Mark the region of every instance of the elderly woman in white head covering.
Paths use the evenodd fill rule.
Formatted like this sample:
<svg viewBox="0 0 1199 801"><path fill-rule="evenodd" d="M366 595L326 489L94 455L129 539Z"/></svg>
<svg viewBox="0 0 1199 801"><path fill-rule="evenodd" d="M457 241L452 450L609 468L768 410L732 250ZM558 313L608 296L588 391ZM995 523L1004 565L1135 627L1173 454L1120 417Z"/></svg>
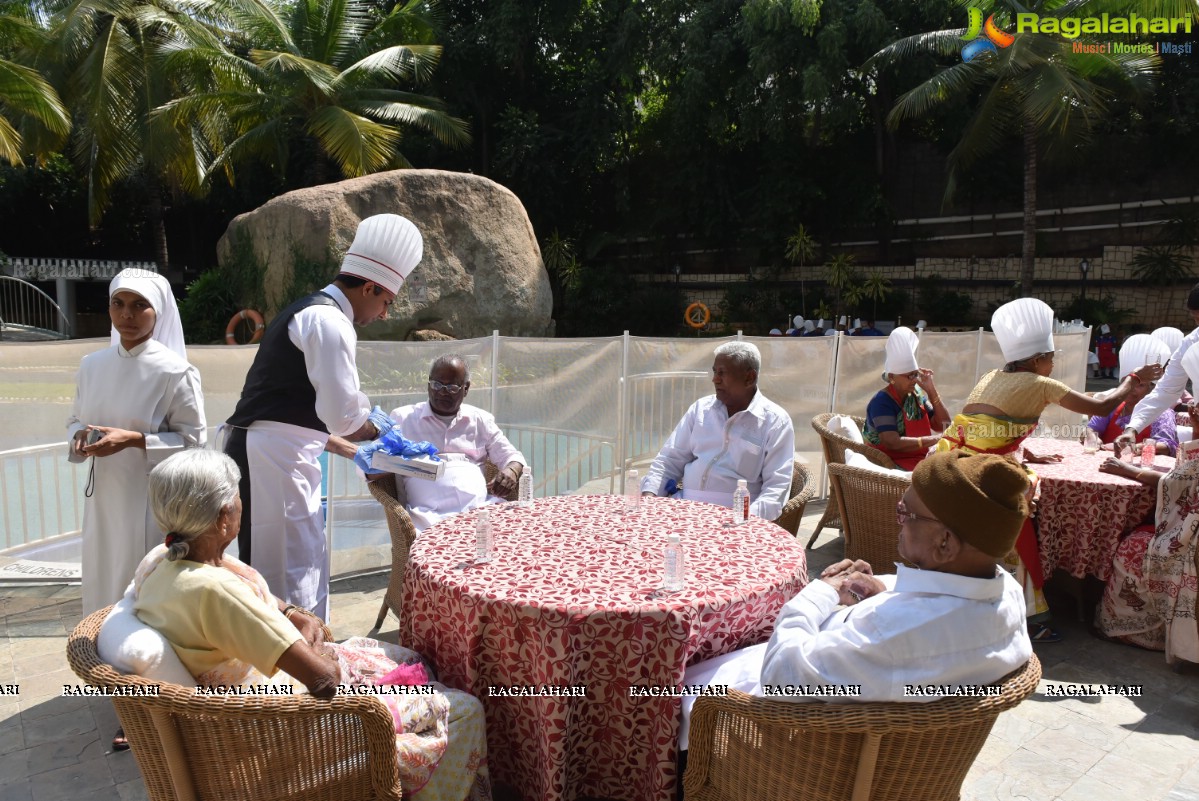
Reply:
<svg viewBox="0 0 1199 801"><path fill-rule="evenodd" d="M69 459L77 463L94 456L84 509L82 541L82 587L84 615L119 600L141 559L162 537L147 504L147 476L152 468L171 454L190 447L203 447L207 437L199 372L187 362L177 308L169 283L160 274L129 268L113 278L109 290L109 313L112 326L112 346L83 357L78 375L75 404L68 422Z"/></svg>
<svg viewBox="0 0 1199 801"><path fill-rule="evenodd" d="M887 385L874 396L867 406L863 435L864 440L883 451L902 469L911 471L927 456L930 448L937 444L941 432L950 421L950 416L934 384L933 371L919 367L916 355L919 339L908 327L898 327L891 332L886 342L884 369L882 376Z"/></svg>
<svg viewBox="0 0 1199 801"><path fill-rule="evenodd" d="M1138 334L1126 339L1119 352L1119 378L1122 380L1146 364L1164 364L1169 360L1171 350L1153 335ZM1154 389L1155 382L1137 380L1130 395L1109 414L1092 416L1087 426L1095 431L1103 443L1110 444L1122 433L1130 420L1132 412L1137 403ZM1155 440L1157 453L1175 456L1178 442L1174 410L1165 411L1154 421L1136 433L1136 442L1141 442L1150 436Z"/></svg>
<svg viewBox="0 0 1199 801"><path fill-rule="evenodd" d="M1099 470L1130 478L1156 489L1155 516L1121 540L1113 560L1112 571L1095 618L1096 629L1105 636L1149 649L1163 651L1169 664L1184 660L1199 664L1199 536L1196 532L1196 510L1199 498L1199 458L1188 458L1184 453L1169 473L1131 465L1110 456ZM1191 348L1180 359L1190 381L1199 383L1199 349Z"/></svg>
<svg viewBox="0 0 1199 801"><path fill-rule="evenodd" d="M1114 391L1102 399L1081 393L1050 377L1054 366L1053 309L1035 298L1022 298L1000 306L992 316L992 327L1006 362L1002 370L993 370L984 375L972 390L961 413L955 416L938 446L939 450L962 448L981 453L1014 454L1039 423L1040 415L1053 402L1071 411L1089 416L1107 415L1129 397L1138 382L1152 383L1162 376L1161 365L1145 365L1129 373ZM1028 522L1016 542L1020 560L1016 577L1025 585L1032 636L1035 642L1059 641L1061 636L1043 624L1048 620L1048 607L1041 592L1043 581L1034 529ZM1060 455L1040 456L1025 448L1025 463L1060 462Z"/></svg>

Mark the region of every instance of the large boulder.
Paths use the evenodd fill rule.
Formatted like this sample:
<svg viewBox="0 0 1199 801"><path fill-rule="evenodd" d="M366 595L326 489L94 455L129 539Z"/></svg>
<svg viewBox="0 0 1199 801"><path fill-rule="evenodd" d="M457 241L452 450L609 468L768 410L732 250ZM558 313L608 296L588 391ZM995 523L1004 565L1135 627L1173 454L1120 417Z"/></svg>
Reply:
<svg viewBox="0 0 1199 801"><path fill-rule="evenodd" d="M290 192L234 219L218 244L218 259L224 264L234 257L234 243L246 237L257 263L265 266L264 285L268 319L295 298L284 296L292 282L296 259L312 264L332 260L330 280L361 219L380 213L397 213L413 221L424 236L423 258L395 299L389 319L367 327L362 336L377 339L404 339L417 329L433 329L460 339L487 336L494 330L510 336L552 336L552 296L548 277L530 221L520 201L510 190L486 178L470 174L432 170L398 170Z"/></svg>

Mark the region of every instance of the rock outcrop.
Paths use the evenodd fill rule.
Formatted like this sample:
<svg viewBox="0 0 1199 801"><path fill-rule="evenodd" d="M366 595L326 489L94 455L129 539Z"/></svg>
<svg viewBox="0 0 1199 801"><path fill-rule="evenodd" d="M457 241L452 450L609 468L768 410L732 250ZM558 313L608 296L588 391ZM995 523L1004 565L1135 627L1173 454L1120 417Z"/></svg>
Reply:
<svg viewBox="0 0 1199 801"><path fill-rule="evenodd" d="M470 174L430 170L398 170L290 192L234 219L218 244L218 258L224 265L232 256L235 242L245 236L256 262L265 266L264 285L268 319L294 298L286 297L296 262L337 264L351 242L360 219L379 213L396 213L413 220L424 236L424 257L396 298L390 317L361 331L364 338L402 340L418 329L433 329L460 339L487 336L495 329L508 336L550 336L553 329L551 288L530 221L519 199L509 190L486 178Z"/></svg>

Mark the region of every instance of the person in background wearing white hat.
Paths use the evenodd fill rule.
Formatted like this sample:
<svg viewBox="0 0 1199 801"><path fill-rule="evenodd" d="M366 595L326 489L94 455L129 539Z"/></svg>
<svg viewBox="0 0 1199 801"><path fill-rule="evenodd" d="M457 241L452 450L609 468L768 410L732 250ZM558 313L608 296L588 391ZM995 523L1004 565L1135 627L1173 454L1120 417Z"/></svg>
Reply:
<svg viewBox="0 0 1199 801"><path fill-rule="evenodd" d="M320 499L321 473L318 459L332 435L356 441L374 439L390 430L392 422L384 411L372 408L359 386L354 325L363 326L385 317L403 282L422 258L423 240L415 225L399 215L382 214L362 219L334 282L281 311L269 324L246 380L241 397L228 423L231 429L224 448L241 470L240 492L244 508L238 542L239 558L252 565L287 603L309 610L327 621L329 564Z"/></svg>
<svg viewBox="0 0 1199 801"><path fill-rule="evenodd" d="M1173 352L1164 374L1153 391L1138 403L1124 432L1118 439L1122 444L1133 444L1135 437L1135 433L1153 421L1163 412L1175 406L1185 393L1188 377L1182 365L1182 361L1185 355L1199 339L1199 328L1195 327L1182 341ZM1187 310L1195 324L1199 327L1199 283L1189 292L1186 304Z"/></svg>
<svg viewBox="0 0 1199 801"><path fill-rule="evenodd" d="M897 327L887 338L883 378L888 385L876 394L868 404L862 439L883 451L902 469L910 471L926 457L929 451L940 439L940 435L951 418L934 384L933 371L919 367L916 354L919 343L917 336L908 327Z"/></svg>
<svg viewBox="0 0 1199 801"><path fill-rule="evenodd" d="M1118 362L1116 348L1116 338L1113 334L1109 325L1103 323L1100 327L1100 335L1096 340L1096 350L1099 360L1099 377L1114 378L1114 372L1118 367Z"/></svg>
<svg viewBox="0 0 1199 801"><path fill-rule="evenodd" d="M1112 571L1094 621L1099 634L1152 650L1164 651L1168 665L1181 659L1199 664L1199 546L1199 536L1196 532L1195 488L1199 481L1199 459L1180 458L1169 473L1133 466L1110 456L1099 470L1135 480L1156 490L1155 514L1121 541L1113 559ZM1190 349L1181 361L1185 372L1193 382L1199 381L1199 349Z"/></svg>
<svg viewBox="0 0 1199 801"><path fill-rule="evenodd" d="M1149 363L1165 364L1170 359L1170 352L1165 344L1151 335L1138 334L1126 339L1119 352L1120 369L1118 377L1122 380L1138 368ZM1088 427L1096 432L1104 444L1111 444L1122 433L1131 415L1133 407L1153 389L1155 384L1151 382L1136 382L1130 396L1108 415L1093 416L1088 423ZM1157 442L1157 453L1174 456L1178 445L1174 409L1168 409L1149 425L1137 432L1136 443L1150 436Z"/></svg>
<svg viewBox="0 0 1199 801"><path fill-rule="evenodd" d="M1106 398L1090 397L1050 377L1054 367L1053 309L1035 298L1022 298L999 307L992 316L992 327L1006 362L1004 368L986 373L972 390L961 413L956 415L937 446L939 450L962 448L981 453L1014 454L1038 424L1043 410L1053 402L1073 412L1090 416L1109 414L1130 395L1138 382L1151 383L1162 375L1161 365L1145 365L1130 373ZM1017 579L1025 586L1033 642L1057 642L1061 636L1045 625L1049 611L1041 589L1044 581L1035 533L1030 519L1022 530L1016 546L1021 562L1016 566ZM1025 463L1060 461L1060 456L1039 456L1025 448ZM1030 475L1030 494L1035 488L1035 475Z"/></svg>
<svg viewBox="0 0 1199 801"><path fill-rule="evenodd" d="M822 332L818 332L817 329L816 322L810 319L803 322L803 333L799 335L805 337L822 335Z"/></svg>

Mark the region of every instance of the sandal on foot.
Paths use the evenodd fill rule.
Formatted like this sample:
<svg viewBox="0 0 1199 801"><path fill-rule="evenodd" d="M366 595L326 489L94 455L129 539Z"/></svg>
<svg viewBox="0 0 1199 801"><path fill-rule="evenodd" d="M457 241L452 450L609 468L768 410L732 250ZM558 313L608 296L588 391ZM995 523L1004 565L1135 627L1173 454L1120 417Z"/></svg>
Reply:
<svg viewBox="0 0 1199 801"><path fill-rule="evenodd" d="M1031 640L1034 644L1041 643L1055 643L1063 641L1063 636L1058 632L1043 624L1034 624L1029 626L1029 635Z"/></svg>
<svg viewBox="0 0 1199 801"><path fill-rule="evenodd" d="M111 745L113 752L125 751L131 748L122 728L119 728L113 737Z"/></svg>

